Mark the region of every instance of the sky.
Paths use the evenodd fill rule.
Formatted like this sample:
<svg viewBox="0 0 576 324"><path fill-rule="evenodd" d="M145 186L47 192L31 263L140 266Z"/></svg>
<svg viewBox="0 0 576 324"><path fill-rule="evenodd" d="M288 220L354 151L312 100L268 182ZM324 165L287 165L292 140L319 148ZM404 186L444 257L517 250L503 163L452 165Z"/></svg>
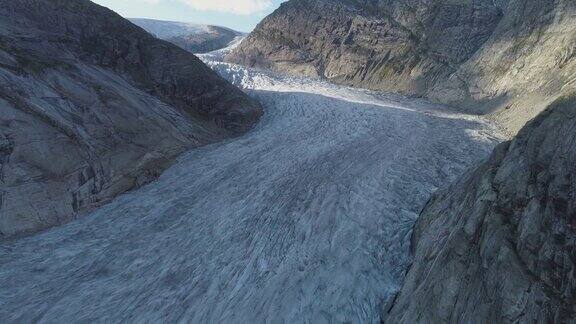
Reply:
<svg viewBox="0 0 576 324"><path fill-rule="evenodd" d="M94 2L109 8L115 11L126 18L147 18L224 26L240 31L247 32L251 31L261 20L273 11L285 0L91 0Z"/></svg>

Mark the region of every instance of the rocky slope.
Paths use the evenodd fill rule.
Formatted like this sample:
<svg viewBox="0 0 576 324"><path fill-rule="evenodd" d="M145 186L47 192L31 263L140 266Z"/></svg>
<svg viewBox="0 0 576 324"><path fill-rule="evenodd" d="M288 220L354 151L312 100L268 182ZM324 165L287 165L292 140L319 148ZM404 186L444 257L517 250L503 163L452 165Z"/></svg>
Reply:
<svg viewBox="0 0 576 324"><path fill-rule="evenodd" d="M155 178L177 155L187 149L238 134L252 127L261 113L261 107L239 90L220 78L193 55L173 45L155 38L109 10L86 0L0 0L0 238L32 232L65 222L106 202L116 195Z"/></svg>
<svg viewBox="0 0 576 324"><path fill-rule="evenodd" d="M270 68L276 71L324 78L337 83L426 97L483 114L489 112L513 133L541 111L567 87L573 87L576 79L576 3L572 0L479 0L475 1L413 0L335 0L290 0L261 22L245 41L227 59L251 66Z"/></svg>
<svg viewBox="0 0 576 324"><path fill-rule="evenodd" d="M500 145L488 161L453 185L435 194L421 215L413 233L412 246L415 259L400 294L391 310L385 313L386 323L576 323L576 206L574 198L576 192L576 93L557 100L543 113L525 127L514 141Z"/></svg>
<svg viewBox="0 0 576 324"><path fill-rule="evenodd" d="M193 53L205 53L221 49L229 45L235 38L243 35L242 33L223 27L218 26L194 24L188 23L138 18L133 18L129 20L159 38L165 40Z"/></svg>

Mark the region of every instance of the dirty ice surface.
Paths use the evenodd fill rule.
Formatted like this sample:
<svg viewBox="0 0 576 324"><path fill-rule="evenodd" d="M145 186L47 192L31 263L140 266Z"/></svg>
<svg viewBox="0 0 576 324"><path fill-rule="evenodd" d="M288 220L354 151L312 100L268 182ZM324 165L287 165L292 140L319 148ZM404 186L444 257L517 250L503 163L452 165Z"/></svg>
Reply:
<svg viewBox="0 0 576 324"><path fill-rule="evenodd" d="M75 322L79 321L130 322L182 321L196 323L231 322L237 323L272 322L320 323L325 322L379 322L381 308L397 291L409 262L409 238L412 225L432 192L451 181L488 154L492 147L503 138L494 126L481 118L459 113L427 102L300 78L289 78L219 62L225 51L202 56L206 62L226 78L260 100L265 108L265 115L255 129L241 137L191 151L185 154L154 183L120 197L110 204L81 219L38 235L0 244L0 321Z"/></svg>

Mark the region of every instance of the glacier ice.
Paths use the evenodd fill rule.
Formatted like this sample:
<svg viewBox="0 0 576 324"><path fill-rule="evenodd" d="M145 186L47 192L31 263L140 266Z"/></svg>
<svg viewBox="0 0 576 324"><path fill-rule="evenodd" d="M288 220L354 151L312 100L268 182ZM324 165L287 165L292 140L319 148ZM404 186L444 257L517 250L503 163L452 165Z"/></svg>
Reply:
<svg viewBox="0 0 576 324"><path fill-rule="evenodd" d="M20 321L63 322L67 321L134 322L178 321L198 323L219 322L378 322L380 309L396 292L409 262L409 238L414 221L431 193L486 156L503 135L488 121L416 99L331 85L320 81L280 76L220 62L220 52L202 58L219 73L263 102L266 113L259 125L245 136L193 150L185 154L154 183L122 196L86 217L32 237L0 243L0 318L3 322Z"/></svg>

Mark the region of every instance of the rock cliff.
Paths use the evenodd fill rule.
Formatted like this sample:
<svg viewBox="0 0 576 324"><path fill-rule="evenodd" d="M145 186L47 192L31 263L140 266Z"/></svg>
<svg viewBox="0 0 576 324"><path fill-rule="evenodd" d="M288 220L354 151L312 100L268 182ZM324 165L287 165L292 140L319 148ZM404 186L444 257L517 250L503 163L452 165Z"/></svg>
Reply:
<svg viewBox="0 0 576 324"><path fill-rule="evenodd" d="M111 11L86 0L0 0L0 238L33 232L68 221L87 211L103 204L119 194L154 179L177 155L185 150L238 134L251 128L261 114L261 106L219 77L193 55L171 44L157 39Z"/></svg>
<svg viewBox="0 0 576 324"><path fill-rule="evenodd" d="M454 184L434 195L418 220L412 238L412 247L415 258L402 289L391 309L384 312L385 323L576 323L576 179L576 93L562 97L553 103L540 115L526 126L512 142L500 145L489 160Z"/></svg>
<svg viewBox="0 0 576 324"><path fill-rule="evenodd" d="M461 0L455 1L433 0L290 0L261 22L249 36L227 59L247 65L273 69L280 72L324 78L336 83L425 97L482 114L490 114L514 133L551 103L568 87L573 87L576 74L576 3L572 0Z"/></svg>
<svg viewBox="0 0 576 324"><path fill-rule="evenodd" d="M243 33L227 28L218 26L194 24L188 23L137 18L134 18L129 20L159 38L165 40L193 53L205 53L221 49L229 45L235 38L243 35Z"/></svg>

